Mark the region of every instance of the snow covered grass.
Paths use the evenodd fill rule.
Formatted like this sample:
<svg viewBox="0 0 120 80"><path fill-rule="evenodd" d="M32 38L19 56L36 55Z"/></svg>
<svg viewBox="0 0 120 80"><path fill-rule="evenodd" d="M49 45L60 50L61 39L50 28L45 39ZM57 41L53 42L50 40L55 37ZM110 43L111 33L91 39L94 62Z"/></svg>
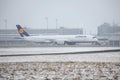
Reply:
<svg viewBox="0 0 120 80"><path fill-rule="evenodd" d="M4 63L1 62L0 65L0 80L120 80L120 63L110 62L112 63L104 62L22 62L22 63L20 62Z"/></svg>

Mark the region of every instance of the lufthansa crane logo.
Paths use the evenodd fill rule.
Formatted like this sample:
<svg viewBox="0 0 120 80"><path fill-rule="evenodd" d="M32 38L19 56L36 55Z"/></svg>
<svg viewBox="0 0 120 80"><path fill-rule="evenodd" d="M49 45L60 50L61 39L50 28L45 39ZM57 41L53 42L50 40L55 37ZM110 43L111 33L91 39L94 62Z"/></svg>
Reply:
<svg viewBox="0 0 120 80"><path fill-rule="evenodd" d="M24 29L22 27L19 31L19 33L24 33Z"/></svg>

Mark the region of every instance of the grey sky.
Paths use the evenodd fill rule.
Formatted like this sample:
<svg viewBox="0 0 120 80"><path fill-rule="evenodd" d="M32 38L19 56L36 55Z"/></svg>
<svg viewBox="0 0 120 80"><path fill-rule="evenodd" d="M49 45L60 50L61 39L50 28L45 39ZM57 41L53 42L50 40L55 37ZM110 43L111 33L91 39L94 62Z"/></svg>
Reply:
<svg viewBox="0 0 120 80"><path fill-rule="evenodd" d="M96 33L97 27L101 24L105 22L107 22L111 24L113 23L113 21L119 25L120 25L120 0L0 0L0 29L5 29L5 19L7 19L7 28L10 29L16 29L15 25L17 24L21 24L23 26L27 26L27 27L36 29L37 28L41 29L46 28L46 19L44 18L48 17L48 28L56 28L56 19L58 19L58 26L63 26L69 28L82 28L88 33Z"/></svg>

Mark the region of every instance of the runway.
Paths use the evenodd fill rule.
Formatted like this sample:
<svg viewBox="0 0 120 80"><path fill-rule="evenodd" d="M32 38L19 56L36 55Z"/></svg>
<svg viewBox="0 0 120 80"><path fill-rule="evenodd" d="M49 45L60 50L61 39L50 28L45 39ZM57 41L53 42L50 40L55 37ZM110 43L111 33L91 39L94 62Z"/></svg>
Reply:
<svg viewBox="0 0 120 80"><path fill-rule="evenodd" d="M33 56L37 55L35 56L40 55L65 55L72 54L70 55L75 54L86 54L101 53L105 53L106 51L106 53L110 52L108 53L113 52L120 52L119 46L118 48L108 47L30 47L28 48L0 48L0 53L1 51L0 56L0 57L15 56Z"/></svg>
<svg viewBox="0 0 120 80"><path fill-rule="evenodd" d="M35 61L40 62L59 62L74 61L79 62L77 61L88 62L120 62L120 48L118 47L28 47L24 48L20 47L21 48L0 48L0 62L37 62Z"/></svg>

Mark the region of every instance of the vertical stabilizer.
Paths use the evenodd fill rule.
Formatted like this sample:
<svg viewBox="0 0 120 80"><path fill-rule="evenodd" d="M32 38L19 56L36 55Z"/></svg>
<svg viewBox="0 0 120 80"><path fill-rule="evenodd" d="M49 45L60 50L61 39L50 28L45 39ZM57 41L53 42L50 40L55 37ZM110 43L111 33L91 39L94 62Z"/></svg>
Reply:
<svg viewBox="0 0 120 80"><path fill-rule="evenodd" d="M16 26L21 37L27 36L31 36L19 25L16 25Z"/></svg>

